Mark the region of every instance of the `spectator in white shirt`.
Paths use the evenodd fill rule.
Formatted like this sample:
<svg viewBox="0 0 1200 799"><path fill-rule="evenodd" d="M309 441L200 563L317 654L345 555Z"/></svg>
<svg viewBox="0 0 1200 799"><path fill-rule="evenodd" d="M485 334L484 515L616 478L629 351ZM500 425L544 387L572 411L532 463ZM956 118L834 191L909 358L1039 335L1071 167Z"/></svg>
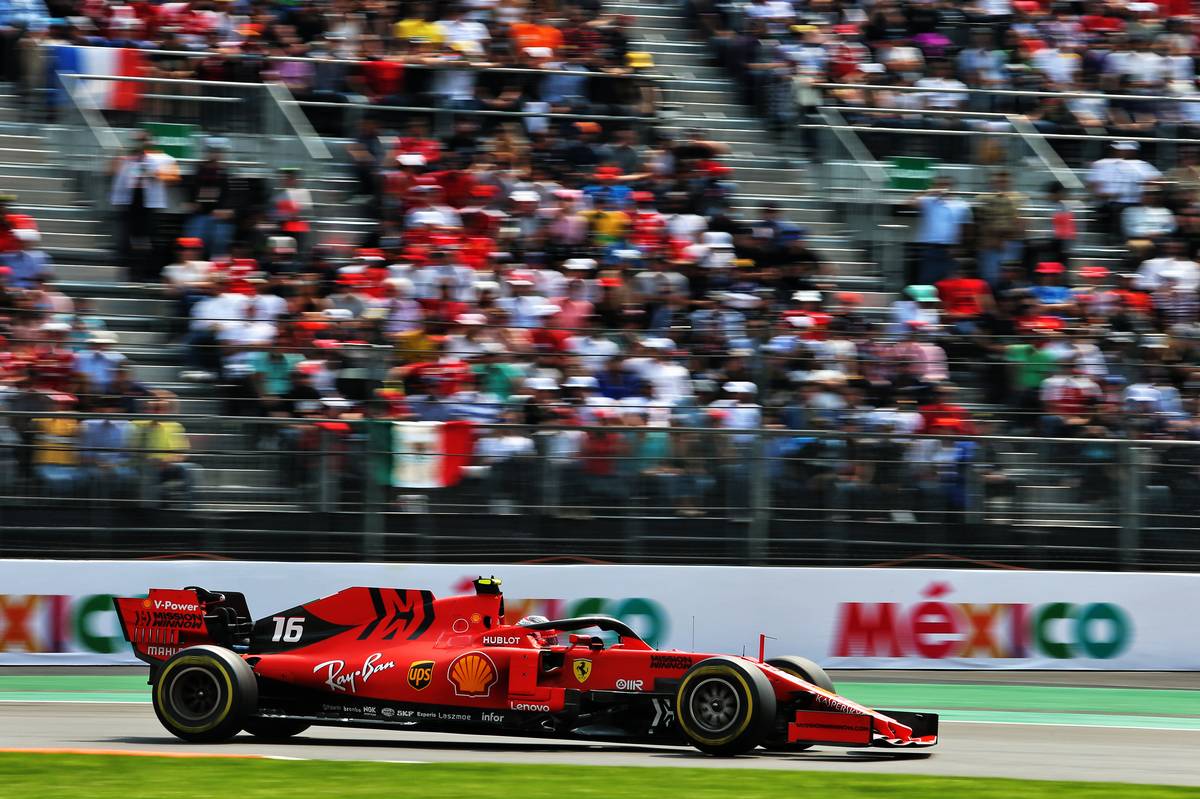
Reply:
<svg viewBox="0 0 1200 799"><path fill-rule="evenodd" d="M667 337L642 341L643 346L648 350L648 357L628 359L627 365L637 373L639 377L649 385L654 399L663 403L672 403L693 394L691 376L686 366L670 359L670 354L675 348L675 342Z"/></svg>
<svg viewBox="0 0 1200 799"><path fill-rule="evenodd" d="M1183 243L1178 240L1169 240L1163 244L1164 255L1144 261L1138 269L1134 283L1137 288L1144 291L1156 291L1164 286L1164 278L1169 276L1174 280L1176 289L1182 292L1196 292L1200 285L1200 265L1186 257Z"/></svg>
<svg viewBox="0 0 1200 799"><path fill-rule="evenodd" d="M245 311L248 300L246 296L228 291L226 276L217 274L207 286L207 296L192 307L187 360L190 372L184 372L184 378L192 380L211 380L220 369L222 342L235 341L239 338L241 329L246 323Z"/></svg>
<svg viewBox="0 0 1200 799"><path fill-rule="evenodd" d="M1142 204L1126 207L1122 213L1122 225L1125 236L1129 239L1148 239L1157 241L1172 234L1176 229L1176 221L1173 213L1164 204L1165 200L1162 190L1157 187L1145 189Z"/></svg>
<svg viewBox="0 0 1200 799"><path fill-rule="evenodd" d="M117 210L121 221L119 247L123 260L130 265L131 278L135 280L148 280L154 278L157 264L153 262L153 248L157 233L157 217L168 205L167 186L179 180L178 169L174 158L154 148L150 134L140 131L134 134L134 141L129 154L121 158L116 167L110 195L110 203Z"/></svg>
<svg viewBox="0 0 1200 799"><path fill-rule="evenodd" d="M1110 235L1119 238L1123 232L1121 225L1123 209L1141 201L1144 183L1162 176L1158 169L1136 156L1140 148L1136 141L1118 141L1113 143L1111 156L1095 161L1088 175L1088 183L1099 204L1099 211Z"/></svg>

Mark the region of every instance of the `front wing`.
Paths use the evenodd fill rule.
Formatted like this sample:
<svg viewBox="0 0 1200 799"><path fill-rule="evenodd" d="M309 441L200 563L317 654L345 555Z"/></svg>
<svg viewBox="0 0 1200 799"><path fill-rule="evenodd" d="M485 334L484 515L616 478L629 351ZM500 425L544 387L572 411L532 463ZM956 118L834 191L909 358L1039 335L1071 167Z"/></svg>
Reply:
<svg viewBox="0 0 1200 799"><path fill-rule="evenodd" d="M876 713L898 723L912 731L907 735L900 737L884 720L875 715L856 713L800 710L796 712L795 719L788 724L787 742L854 747L918 748L936 745L938 737L938 714L880 710Z"/></svg>

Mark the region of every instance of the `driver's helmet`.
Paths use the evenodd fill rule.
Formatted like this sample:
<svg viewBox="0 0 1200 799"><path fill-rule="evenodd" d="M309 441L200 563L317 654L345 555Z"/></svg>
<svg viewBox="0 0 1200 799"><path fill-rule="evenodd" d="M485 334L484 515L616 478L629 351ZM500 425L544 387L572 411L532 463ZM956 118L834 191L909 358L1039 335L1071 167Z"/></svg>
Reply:
<svg viewBox="0 0 1200 799"><path fill-rule="evenodd" d="M518 626L529 626L548 622L549 618L539 615L531 615L522 618L515 624ZM557 636L549 636L545 635L540 631L531 631L531 634L544 643L550 645L558 644Z"/></svg>

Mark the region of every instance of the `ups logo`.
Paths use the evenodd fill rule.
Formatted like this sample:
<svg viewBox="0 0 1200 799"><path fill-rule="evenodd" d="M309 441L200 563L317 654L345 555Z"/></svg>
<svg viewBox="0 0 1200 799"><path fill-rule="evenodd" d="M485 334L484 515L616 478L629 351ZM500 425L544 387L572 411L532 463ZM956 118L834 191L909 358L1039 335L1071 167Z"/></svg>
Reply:
<svg viewBox="0 0 1200 799"><path fill-rule="evenodd" d="M413 689L419 691L424 689L429 686L432 680L434 661L426 660L424 661L415 661L410 665L407 676L407 682Z"/></svg>

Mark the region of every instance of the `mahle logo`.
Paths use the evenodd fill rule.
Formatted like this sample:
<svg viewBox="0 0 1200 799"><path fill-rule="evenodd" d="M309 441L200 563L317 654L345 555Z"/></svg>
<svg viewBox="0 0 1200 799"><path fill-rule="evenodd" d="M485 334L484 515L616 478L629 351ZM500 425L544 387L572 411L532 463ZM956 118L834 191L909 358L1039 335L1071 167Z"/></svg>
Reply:
<svg viewBox="0 0 1200 799"><path fill-rule="evenodd" d="M921 592L925 599L909 608L899 603L842 603L839 609L831 655L838 657L895 657L915 656L928 659L971 658L1018 659L1040 655L1056 659L1111 659L1127 649L1134 635L1132 622L1127 613L1115 604L1104 602L1080 604L1057 602L1035 605L1020 603L954 603L941 600L954 589L946 582L933 582Z"/></svg>

